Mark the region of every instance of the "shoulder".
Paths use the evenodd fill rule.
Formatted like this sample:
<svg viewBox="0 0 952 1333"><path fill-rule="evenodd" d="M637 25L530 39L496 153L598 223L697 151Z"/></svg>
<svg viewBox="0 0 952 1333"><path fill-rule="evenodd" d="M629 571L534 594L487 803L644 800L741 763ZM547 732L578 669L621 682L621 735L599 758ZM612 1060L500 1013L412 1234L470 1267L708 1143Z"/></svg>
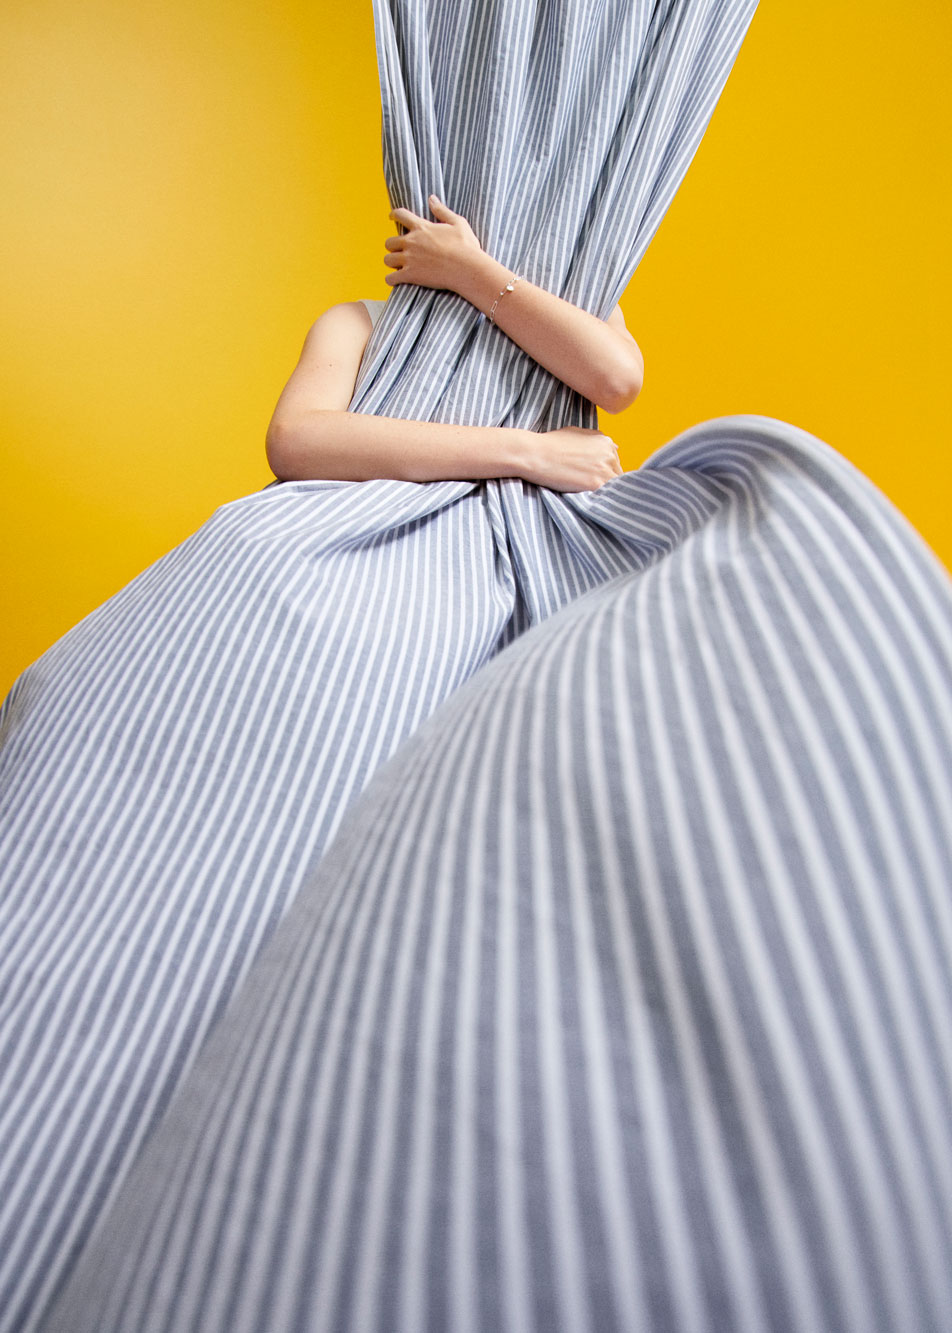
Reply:
<svg viewBox="0 0 952 1333"><path fill-rule="evenodd" d="M313 323L309 332L326 330L368 334L372 327L371 315L364 301L356 300L335 303L322 312Z"/></svg>
<svg viewBox="0 0 952 1333"><path fill-rule="evenodd" d="M337 356L342 350L347 354L355 354L359 359L368 343L373 327L371 316L364 303L360 300L337 303L328 307L313 321L305 336L302 357L307 360Z"/></svg>

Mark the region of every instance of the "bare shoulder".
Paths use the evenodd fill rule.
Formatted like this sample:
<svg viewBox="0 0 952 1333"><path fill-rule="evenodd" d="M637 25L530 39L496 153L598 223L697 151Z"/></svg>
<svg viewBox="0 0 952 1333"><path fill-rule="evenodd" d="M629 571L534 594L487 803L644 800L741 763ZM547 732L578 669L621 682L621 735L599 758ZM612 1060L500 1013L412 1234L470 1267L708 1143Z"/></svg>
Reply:
<svg viewBox="0 0 952 1333"><path fill-rule="evenodd" d="M372 319L365 303L361 299L337 303L330 306L317 317L308 332L308 336L316 332L330 333L334 335L354 336L363 335L365 342L373 327Z"/></svg>
<svg viewBox="0 0 952 1333"><path fill-rule="evenodd" d="M365 304L358 300L337 303L326 308L314 321L307 331L300 357L299 365L309 367L331 363L349 365L355 376L373 328L373 322Z"/></svg>
<svg viewBox="0 0 952 1333"><path fill-rule="evenodd" d="M363 301L340 302L327 308L316 318L308 330L297 362L278 399L268 430L268 438L273 441L294 428L307 414L316 410L346 410L352 398L363 355L372 331L372 321Z"/></svg>

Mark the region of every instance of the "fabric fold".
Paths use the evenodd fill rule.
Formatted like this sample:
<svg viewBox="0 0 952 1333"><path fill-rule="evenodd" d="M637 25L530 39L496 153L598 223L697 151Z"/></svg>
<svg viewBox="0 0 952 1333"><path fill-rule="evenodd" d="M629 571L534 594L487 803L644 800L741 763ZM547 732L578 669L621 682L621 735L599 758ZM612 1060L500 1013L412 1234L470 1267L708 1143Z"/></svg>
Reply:
<svg viewBox="0 0 952 1333"><path fill-rule="evenodd" d="M74 1272L42 1333L323 1333L515 1328L526 1333L788 1330L798 1333L901 1333L952 1326L952 584L936 559L871 484L818 439L767 417L737 417L699 424L660 450L641 475L697 466L717 477L717 502L666 554L578 596L522 634L443 703L366 786L193 1067Z"/></svg>
<svg viewBox="0 0 952 1333"><path fill-rule="evenodd" d="M867 1309L860 1285L896 1239L883 1219L895 1203L909 1214L909 1295L882 1281L890 1318L942 1309L939 1269L947 1213L943 1035L949 938L946 846L949 590L929 552L878 492L828 446L772 418L739 415L699 424L599 491L564 495L515 478L462 481L281 482L222 506L194 533L75 626L21 674L0 707L0 1333L37 1329L87 1248L232 1004L254 1009L254 966L302 895L338 895L345 915L362 905L320 874L348 815L387 764L401 782L403 747L426 735L444 756L461 740L451 728L480 699L486 767L449 765L404 829L371 804L367 848L379 893L403 891L384 874L398 834L436 867L459 950L480 949L479 884L516 858L509 891L550 873L566 828L572 879L547 883L539 920L575 923L562 939L567 1015L604 981L594 960L573 972L584 883L602 884L610 840L594 796L576 810L562 783L597 762L617 722L628 729L616 818L631 834L617 864L649 869L657 891L740 893L759 914L758 883L781 866L789 902L815 890L822 912L862 913L874 923L850 944L822 917L851 968L878 949L867 989L845 991L830 972L816 1018L856 1025L856 1089L868 1060L885 1116L889 1071L915 1100L890 1124L819 1115L831 1161L859 1124L869 1151L902 1155L902 1124L916 1145L900 1174L872 1184L875 1242L850 1238L847 1200L871 1178L845 1167L826 1204L806 1192L787 1214L770 1194L770 1164L738 1146L750 1127L740 1090L715 1159L685 1132L666 1146L697 1148L683 1197L729 1205L725 1251L704 1270L713 1285L726 1263L748 1328L766 1307L805 1333L825 1294L763 1294L743 1246L763 1221L780 1256L788 1220L807 1282L835 1283L816 1255L810 1217L856 1248L847 1328ZM750 0L577 0L516 6L487 0L374 0L385 170L391 201L423 213L431 189L470 220L488 252L604 319L631 277L695 153L756 7ZM597 424L597 412L453 292L397 286L368 342L349 408L383 415L536 429ZM543 1277L530 1296L518 1270L488 1300L525 1300L543 1322L556 1288L580 1309L583 1272L620 1311L667 1308L588 1254L579 1218L604 1227L619 1256L653 1224L610 1209L650 1205L595 1192L560 1229L557 1201L530 1146L530 1192L498 1233L493 1203L476 1210L451 1161L433 1159L446 1208L499 1243L533 1244L512 1218L538 1220L555 1249L513 1251ZM228 1324L235 1250L223 1240L206 1295L196 1266L180 1290L168 1265L188 1264L189 1235L179 1230L164 1256L141 1240L135 1297L104 1293L131 1323L153 1300ZM276 1198L299 1162L282 1133L270 1177L267 1124L252 1117L226 1126L246 1139L257 1185L233 1194L219 1181L206 1203L228 1204L237 1234L260 1189ZM439 1316L447 1213L409 1236L406 1328L427 1300ZM581 1179L601 1150L583 1094L590 1047L573 1048L579 1100L517 1063L527 1093L580 1126ZM506 654L552 684L531 723L495 676L483 700L479 677ZM257 1253L246 1278L265 1312L272 1285L299 1311L311 1308L303 1270ZM336 1176L359 1273L371 1262L349 1192L362 1185L354 1161L319 1152L305 1164ZM447 1031L467 1047L514 999L487 980L486 1005L457 1012ZM792 978L790 950L822 932L750 954L752 993ZM718 1237L669 1214L664 1253L677 1272L680 1233L704 1256ZM289 1241L306 1268L309 1233L329 1238L320 1271L339 1281L341 1232L303 1227ZM498 748L508 727L530 775L551 777L532 803ZM273 1031L294 1080L311 1078L309 1048L295 1065L278 1012L247 1032ZM458 1232L453 1298L465 1311L471 1234ZM884 927L913 902L916 934L900 952ZM724 905L718 948L738 959L747 940ZM398 1286L400 1234L378 1212L370 1235L390 1236L389 1282ZM530 1143L571 1157L563 1121ZM144 1208L175 1209L155 1180L140 1176ZM389 1050L383 1010L365 1028L366 1050ZM299 1178L303 1214L323 1208L320 1180ZM779 1027L757 1045L764 1079L777 1063ZM408 1135L416 1106L409 1090L403 1112L376 1128ZM512 840L471 862L469 835L492 842L501 827ZM292 1097L304 1136L333 1132ZM897 1016L863 1008L882 978ZM896 1051L906 1022L922 1061L908 1066ZM509 1119L492 1150L522 1161ZM784 899L775 896L763 931L777 941ZM666 1167L646 1151L662 1214ZM346 1104L350 1125L375 1114L374 1099ZM639 1012L618 1001L611 1021L641 1029ZM444 1100L447 1134L475 1121ZM618 946L603 901L592 930ZM587 617L606 658L583 656ZM342 1115L344 1087L330 1080L325 1107ZM214 1141L197 1137L193 1146L213 1176ZM805 1070L818 1055L801 1027L796 1030ZM411 940L399 918L379 950ZM512 1076L513 1046L487 1045ZM779 1148L802 1154L807 1123ZM229 1179L247 1178L230 1138ZM533 1028L513 1028L536 1061ZM361 1000L359 969L340 993ZM912 1185L934 1181L920 1212ZM651 1274L662 1243L639 1252ZM570 643L573 671L558 676Z"/></svg>
<svg viewBox="0 0 952 1333"><path fill-rule="evenodd" d="M485 251L529 280L605 320L621 297L692 161L756 10L756 0L605 0L590 4L421 3L417 0L374 0L385 173L391 204L428 218L430 192L467 218ZM365 353L349 409L399 417L547 430L573 424L597 429L596 406L558 380L455 292L397 283Z"/></svg>

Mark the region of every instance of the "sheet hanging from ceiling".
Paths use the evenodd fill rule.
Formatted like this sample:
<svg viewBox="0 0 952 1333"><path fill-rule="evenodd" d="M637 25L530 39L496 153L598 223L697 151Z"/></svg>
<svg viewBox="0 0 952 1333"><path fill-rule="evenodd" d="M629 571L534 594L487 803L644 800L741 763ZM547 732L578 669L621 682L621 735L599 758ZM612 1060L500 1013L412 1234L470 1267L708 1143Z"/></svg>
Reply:
<svg viewBox="0 0 952 1333"><path fill-rule="evenodd" d="M714 461L719 442L744 455L747 435L707 422L701 449L666 455L594 492L566 496L513 479L419 483L281 482L220 507L200 529L79 623L20 675L0 709L0 1331L32 1327L60 1289L198 1054L368 783L444 702L517 638L586 594L668 562L721 511L726 490ZM747 0L660 0L656 3L441 4L378 0L374 12L382 100L384 164L392 201L420 211L431 190L469 218L487 250L541 284L603 316L619 297L677 189L712 112L755 9ZM554 379L454 293L397 287L368 345L350 409L402 416L536 427L597 424L594 406ZM731 559L741 571L757 527L746 514ZM785 424L750 418L758 439L783 441ZM835 505L870 503L844 482Z"/></svg>
<svg viewBox="0 0 952 1333"><path fill-rule="evenodd" d="M603 319L611 313L650 243L694 156L756 9L756 0L555 0L513 3L509 0L375 0L374 10L381 97L384 168L391 204L428 217L430 192L467 218L485 251L527 279ZM552 375L456 292L397 284L366 350L349 409L389 416L537 429L598 425L596 406Z"/></svg>

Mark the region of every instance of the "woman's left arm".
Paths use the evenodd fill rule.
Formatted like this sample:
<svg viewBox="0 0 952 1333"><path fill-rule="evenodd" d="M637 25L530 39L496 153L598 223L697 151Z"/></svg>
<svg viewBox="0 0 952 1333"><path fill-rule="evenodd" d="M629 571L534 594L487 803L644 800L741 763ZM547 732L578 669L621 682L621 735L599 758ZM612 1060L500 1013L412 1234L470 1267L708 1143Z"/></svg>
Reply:
<svg viewBox="0 0 952 1333"><path fill-rule="evenodd" d="M644 367L641 351L627 328L619 305L605 321L522 278L496 305L494 321L501 330L554 375L611 415L621 412L635 400L642 387ZM391 286L406 282L455 291L488 315L495 299L515 274L485 252L466 220L431 195L430 204L437 221L428 221L407 209L395 208L388 216L406 229L400 236L387 238L385 262L395 270L385 279Z"/></svg>

